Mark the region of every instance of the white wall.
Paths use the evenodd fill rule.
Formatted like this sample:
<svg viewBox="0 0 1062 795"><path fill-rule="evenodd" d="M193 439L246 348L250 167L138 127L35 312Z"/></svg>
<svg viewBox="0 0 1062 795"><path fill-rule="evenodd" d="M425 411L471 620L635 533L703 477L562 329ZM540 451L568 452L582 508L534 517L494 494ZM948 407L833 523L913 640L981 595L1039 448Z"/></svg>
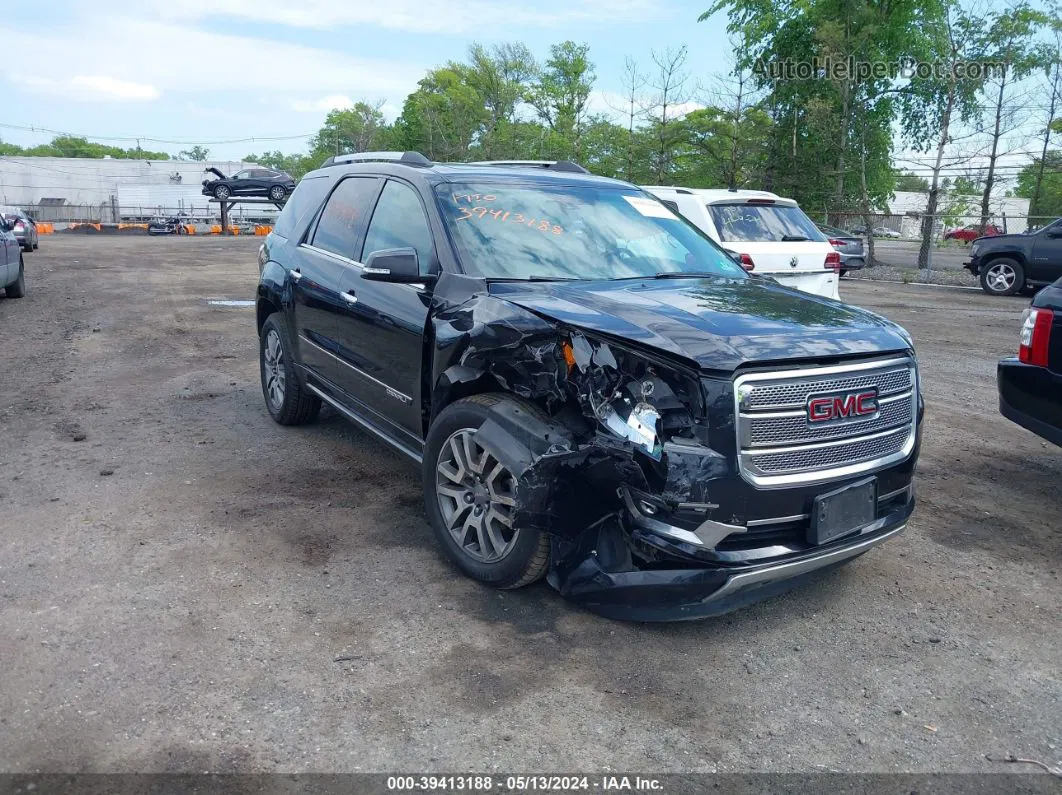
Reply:
<svg viewBox="0 0 1062 795"><path fill-rule="evenodd" d="M254 164L230 161L210 161L206 162L24 157L0 157L0 205L37 205L42 198L64 198L69 205L98 205L111 202L113 195L121 206L127 197L133 204L165 205L176 197L197 197L205 203L207 198L199 195L205 167L214 166L227 175ZM172 179L177 174L181 180Z"/></svg>

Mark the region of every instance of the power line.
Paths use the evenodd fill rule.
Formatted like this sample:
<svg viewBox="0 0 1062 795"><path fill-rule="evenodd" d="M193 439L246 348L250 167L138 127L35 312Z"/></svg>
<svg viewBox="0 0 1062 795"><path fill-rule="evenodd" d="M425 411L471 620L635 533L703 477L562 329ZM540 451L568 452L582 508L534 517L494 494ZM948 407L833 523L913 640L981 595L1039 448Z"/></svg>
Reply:
<svg viewBox="0 0 1062 795"><path fill-rule="evenodd" d="M0 123L0 128L13 129L27 132L44 133L59 136L81 138L92 141L112 141L157 143L183 146L192 145L222 145L242 143L269 142L306 139L317 135L317 131L302 134L279 136L251 136L233 139L208 141L184 139L166 139L143 136L134 136L122 135L108 136L94 135L57 130L51 128Z"/></svg>

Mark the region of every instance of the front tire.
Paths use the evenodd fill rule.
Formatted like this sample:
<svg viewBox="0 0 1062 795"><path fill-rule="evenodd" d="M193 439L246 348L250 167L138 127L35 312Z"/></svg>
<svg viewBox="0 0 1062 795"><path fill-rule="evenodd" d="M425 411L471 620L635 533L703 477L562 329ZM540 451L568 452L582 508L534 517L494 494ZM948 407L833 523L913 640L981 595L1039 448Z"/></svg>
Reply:
<svg viewBox="0 0 1062 795"><path fill-rule="evenodd" d="M549 538L544 532L512 526L514 475L475 441L475 433L486 420L491 408L503 402L512 402L528 412L541 413L533 404L497 393L473 396L453 403L440 414L430 428L426 442L423 470L426 511L435 534L447 555L464 574L479 582L499 589L516 589L532 583L544 576L549 566Z"/></svg>
<svg viewBox="0 0 1062 795"><path fill-rule="evenodd" d="M24 268L24 264L20 254L19 267L19 275L15 282L6 287L6 297L15 299L24 297L26 293L26 288Z"/></svg>
<svg viewBox="0 0 1062 795"><path fill-rule="evenodd" d="M1007 296L1014 295L1023 288L1025 281L1022 265L1013 259L1005 258L993 260L982 269L980 276L980 282L983 290L990 295Z"/></svg>
<svg viewBox="0 0 1062 795"><path fill-rule="evenodd" d="M213 194L215 198L220 201L226 201L231 197L232 193L230 188L225 185L219 185L214 188Z"/></svg>
<svg viewBox="0 0 1062 795"><path fill-rule="evenodd" d="M320 399L308 391L299 380L293 360L293 350L288 333L275 313L264 322L260 335L260 370L263 393L268 411L274 420L280 425L300 425L315 421L322 405Z"/></svg>

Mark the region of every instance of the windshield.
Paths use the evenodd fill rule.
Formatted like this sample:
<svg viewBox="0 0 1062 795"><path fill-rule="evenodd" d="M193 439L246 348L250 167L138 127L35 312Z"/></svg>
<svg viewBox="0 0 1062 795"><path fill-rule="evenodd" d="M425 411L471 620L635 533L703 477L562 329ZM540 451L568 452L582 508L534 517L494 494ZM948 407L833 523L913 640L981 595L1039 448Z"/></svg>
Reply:
<svg viewBox="0 0 1062 795"><path fill-rule="evenodd" d="M436 187L437 202L466 272L497 279L575 279L598 280L687 273L703 273L738 279L749 277L717 244L652 197L640 191L612 187L499 183L450 183Z"/></svg>
<svg viewBox="0 0 1062 795"><path fill-rule="evenodd" d="M825 237L798 206L741 203L737 204L709 204L708 208L722 241L765 242L826 241Z"/></svg>

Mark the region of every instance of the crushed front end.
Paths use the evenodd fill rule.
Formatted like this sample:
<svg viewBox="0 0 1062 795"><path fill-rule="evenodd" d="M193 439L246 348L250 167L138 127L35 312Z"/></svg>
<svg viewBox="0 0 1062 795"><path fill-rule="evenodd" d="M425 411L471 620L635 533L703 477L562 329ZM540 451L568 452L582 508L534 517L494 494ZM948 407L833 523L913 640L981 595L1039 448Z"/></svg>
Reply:
<svg viewBox="0 0 1062 795"><path fill-rule="evenodd" d="M488 294L478 294L435 315L434 371L438 374L432 405L441 406L470 391L502 391L519 398L493 407L475 439L514 475L513 525L550 534L552 550L548 581L567 598L603 615L632 620L686 620L721 614L793 587L818 570L843 563L902 531L914 507L913 474L918 453L923 409L916 361L906 333L890 324L881 338L861 329L846 340L829 327L784 326L786 348L736 335L717 339L730 347L789 352L760 365L761 356L728 357L712 351L709 360L728 365L720 371L651 346L548 317ZM697 341L717 344L702 334L681 347L691 351ZM665 319L656 313L645 318L661 330ZM831 303L828 312L856 312Z"/></svg>
<svg viewBox="0 0 1062 795"><path fill-rule="evenodd" d="M720 614L792 588L818 570L843 563L902 531L914 505L912 477L918 450L922 407L915 359L908 353L770 368L744 368L728 376L699 374L640 351L572 330L553 347L532 344L542 382L555 392L557 410L548 418L510 406L498 407L476 437L517 475L517 523L552 534L552 562L548 581L568 599L606 616L634 620L685 620Z"/></svg>

